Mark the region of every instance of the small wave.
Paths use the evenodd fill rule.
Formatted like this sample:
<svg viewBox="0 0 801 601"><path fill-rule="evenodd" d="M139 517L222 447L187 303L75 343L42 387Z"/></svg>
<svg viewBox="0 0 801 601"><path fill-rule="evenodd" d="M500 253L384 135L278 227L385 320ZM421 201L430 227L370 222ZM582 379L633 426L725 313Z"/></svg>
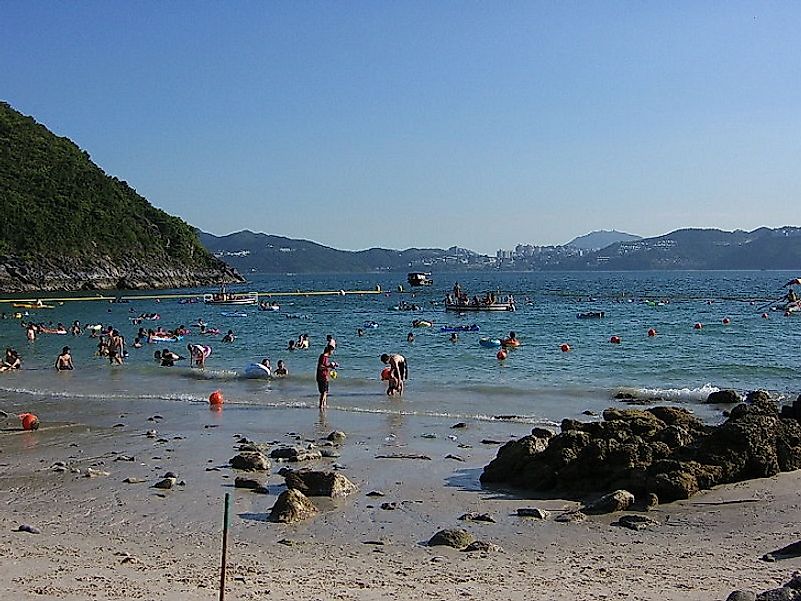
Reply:
<svg viewBox="0 0 801 601"><path fill-rule="evenodd" d="M708 383L700 387L694 388L658 388L636 387L622 387L613 391L613 395L630 395L634 398L658 401L663 400L678 402L696 402L705 401L709 394L719 391L719 388Z"/></svg>
<svg viewBox="0 0 801 601"><path fill-rule="evenodd" d="M330 405L329 408L335 410L344 412L370 414L411 416L435 418L462 419L466 419L478 421L493 422L501 421L514 423L529 424L554 427L558 426L558 423L541 417L521 415L502 419L497 416L493 416L482 414L428 411L406 410L395 409L380 407L361 407L334 405Z"/></svg>

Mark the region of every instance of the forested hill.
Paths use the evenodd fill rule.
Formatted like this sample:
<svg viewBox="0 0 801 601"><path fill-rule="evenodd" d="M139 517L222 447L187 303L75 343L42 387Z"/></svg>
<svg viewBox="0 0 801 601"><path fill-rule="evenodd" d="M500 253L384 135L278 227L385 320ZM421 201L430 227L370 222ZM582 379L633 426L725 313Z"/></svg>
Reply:
<svg viewBox="0 0 801 601"><path fill-rule="evenodd" d="M238 275L214 257L200 244L195 230L180 219L154 207L125 182L107 175L90 160L90 156L67 138L57 136L30 117L23 115L4 102L0 102L0 266L0 291L110 288L169 287L212 284L239 279Z"/></svg>

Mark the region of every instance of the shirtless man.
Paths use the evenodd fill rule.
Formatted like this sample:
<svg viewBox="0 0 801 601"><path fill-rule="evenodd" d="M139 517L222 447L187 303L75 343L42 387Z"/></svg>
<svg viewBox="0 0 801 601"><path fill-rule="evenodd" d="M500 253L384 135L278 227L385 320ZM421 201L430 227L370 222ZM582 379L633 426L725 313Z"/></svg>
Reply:
<svg viewBox="0 0 801 601"><path fill-rule="evenodd" d="M390 382L394 381L397 392L400 396L403 393L405 380L408 380L408 366L405 357L399 354L394 354L390 355L385 353L380 356L381 362L389 366L391 370L390 375Z"/></svg>
<svg viewBox="0 0 801 601"><path fill-rule="evenodd" d="M109 338L108 347L109 352L108 354L110 363L121 365L123 364L124 347L124 339L116 329L111 331Z"/></svg>
<svg viewBox="0 0 801 601"><path fill-rule="evenodd" d="M57 358L54 365L55 369L59 371L68 370L73 370L74 368L70 352L70 348L67 346L65 346Z"/></svg>

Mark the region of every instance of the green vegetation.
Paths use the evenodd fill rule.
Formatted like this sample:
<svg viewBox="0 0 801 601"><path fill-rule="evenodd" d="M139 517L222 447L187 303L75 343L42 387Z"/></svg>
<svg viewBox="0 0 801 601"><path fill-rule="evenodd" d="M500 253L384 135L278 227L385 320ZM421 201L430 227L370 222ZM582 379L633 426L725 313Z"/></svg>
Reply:
<svg viewBox="0 0 801 601"><path fill-rule="evenodd" d="M89 154L64 137L58 137L30 117L22 115L6 103L0 101L0 207L2 211L0 222L0 254L22 257L46 257L65 256L86 259L101 256L112 259L157 260L186 268L218 267L219 263L200 245L195 231L180 219L153 207L124 181L108 176L90 160Z"/></svg>

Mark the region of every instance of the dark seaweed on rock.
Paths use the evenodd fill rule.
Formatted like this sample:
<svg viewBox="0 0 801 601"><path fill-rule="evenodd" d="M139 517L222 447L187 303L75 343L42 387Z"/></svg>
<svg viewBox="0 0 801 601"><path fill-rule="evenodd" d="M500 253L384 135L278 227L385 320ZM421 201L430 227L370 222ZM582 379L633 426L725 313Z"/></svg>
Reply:
<svg viewBox="0 0 801 601"><path fill-rule="evenodd" d="M558 436L547 435L540 430L500 448L496 458L484 469L481 478L482 483L502 483L537 491L556 491L573 495L625 489L640 497L655 493L661 502L688 498L700 490L727 483L770 476L801 467L801 423L785 409L780 416L777 405L765 393L749 395L750 404L743 403L734 407L728 420L719 426L705 425L685 409L670 407L656 407L645 410L606 409L600 422L563 421Z"/></svg>

